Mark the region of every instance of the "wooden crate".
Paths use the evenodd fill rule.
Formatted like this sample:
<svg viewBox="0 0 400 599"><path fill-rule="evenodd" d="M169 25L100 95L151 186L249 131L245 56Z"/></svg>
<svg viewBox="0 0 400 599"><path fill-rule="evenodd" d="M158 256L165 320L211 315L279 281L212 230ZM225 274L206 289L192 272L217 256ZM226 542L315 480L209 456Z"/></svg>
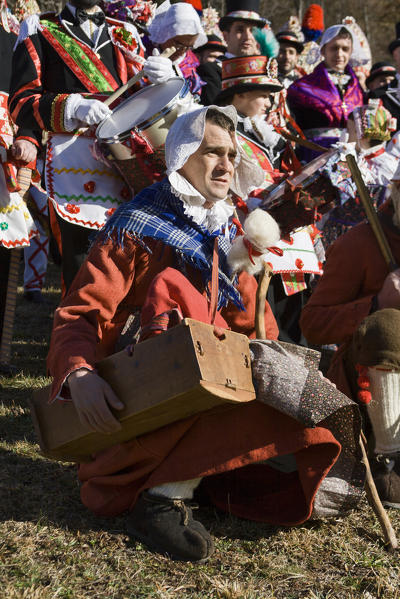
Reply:
<svg viewBox="0 0 400 599"><path fill-rule="evenodd" d="M35 393L31 402L31 412L43 454L54 459L69 461L89 461L91 455L115 444L126 441L176 421L227 402L246 402L256 399L252 380L248 337L226 330L223 338L219 339L214 335L212 326L190 319L185 319L182 323L164 333L136 345L132 357L124 350L97 363L98 372L110 385L126 406L123 410L113 412L122 424L122 430L110 435L92 432L80 421L73 403L69 401L56 401L48 404L49 386Z"/></svg>

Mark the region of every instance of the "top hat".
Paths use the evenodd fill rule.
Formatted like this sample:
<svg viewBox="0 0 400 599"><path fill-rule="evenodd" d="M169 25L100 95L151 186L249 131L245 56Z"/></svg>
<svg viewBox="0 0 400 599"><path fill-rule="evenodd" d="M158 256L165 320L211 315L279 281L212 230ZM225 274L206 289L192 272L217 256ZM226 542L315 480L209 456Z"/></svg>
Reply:
<svg viewBox="0 0 400 599"><path fill-rule="evenodd" d="M207 42L203 45L195 49L195 52L202 52L202 51L207 49L214 50L219 50L224 53L226 52L227 48L226 44L216 35L214 34L210 34L208 35L207 36Z"/></svg>
<svg viewBox="0 0 400 599"><path fill-rule="evenodd" d="M399 22L397 23L396 24L396 39L391 42L388 47L390 53L394 53L393 52L396 48L400 46L400 22Z"/></svg>
<svg viewBox="0 0 400 599"><path fill-rule="evenodd" d="M388 62L382 61L374 64L371 68L370 74L366 79L366 85L373 81L376 77L382 74L391 75L396 76L396 68Z"/></svg>
<svg viewBox="0 0 400 599"><path fill-rule="evenodd" d="M284 43L290 46L293 46L300 55L304 48L304 44L300 41L295 32L287 30L285 31L281 31L276 34L276 38L279 43Z"/></svg>
<svg viewBox="0 0 400 599"><path fill-rule="evenodd" d="M216 99L217 104L236 93L241 93L249 91L264 89L274 92L281 90L283 86L278 79L278 70L277 61L273 58L268 58L264 56L257 55L253 56L237 57L227 59L222 61L222 90L218 95Z"/></svg>
<svg viewBox="0 0 400 599"><path fill-rule="evenodd" d="M226 0L226 14L220 19L219 24L221 31L227 30L232 22L239 20L253 22L255 27L263 28L267 21L261 17L259 13L259 0Z"/></svg>

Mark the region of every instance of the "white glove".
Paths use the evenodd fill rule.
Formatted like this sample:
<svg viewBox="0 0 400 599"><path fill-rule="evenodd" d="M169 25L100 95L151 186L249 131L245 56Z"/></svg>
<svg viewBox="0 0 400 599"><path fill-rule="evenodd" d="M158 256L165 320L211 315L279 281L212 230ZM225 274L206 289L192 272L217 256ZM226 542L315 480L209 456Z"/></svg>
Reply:
<svg viewBox="0 0 400 599"><path fill-rule="evenodd" d="M68 98L65 107L64 122L64 126L67 131L72 131L84 125L89 126L98 124L113 112L102 102L95 99L87 99L79 94L71 94Z"/></svg>
<svg viewBox="0 0 400 599"><path fill-rule="evenodd" d="M87 125L94 125L99 123L103 120L108 116L112 114L110 108L100 101L95 99L83 99L77 107L75 111L75 116L78 120Z"/></svg>
<svg viewBox="0 0 400 599"><path fill-rule="evenodd" d="M148 57L143 66L143 73L147 76L151 83L160 83L166 81L171 78L176 76L171 59L160 56L158 50L154 48L152 56Z"/></svg>

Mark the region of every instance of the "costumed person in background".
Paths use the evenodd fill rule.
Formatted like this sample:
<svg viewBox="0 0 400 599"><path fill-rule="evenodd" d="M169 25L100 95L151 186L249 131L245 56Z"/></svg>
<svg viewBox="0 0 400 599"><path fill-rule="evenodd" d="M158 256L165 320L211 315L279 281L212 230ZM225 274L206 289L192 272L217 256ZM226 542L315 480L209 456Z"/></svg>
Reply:
<svg viewBox="0 0 400 599"><path fill-rule="evenodd" d="M393 65L388 62L380 61L372 65L370 72L366 80L366 86L368 90L372 92L379 88L388 86L395 80L396 76L396 69Z"/></svg>
<svg viewBox="0 0 400 599"><path fill-rule="evenodd" d="M303 18L300 30L304 38L304 49L298 60L298 66L305 71L306 74L310 74L314 69L322 60L322 58L318 41L321 37L325 29L324 22L324 12L322 6L318 4L311 4L305 12Z"/></svg>
<svg viewBox="0 0 400 599"><path fill-rule="evenodd" d="M293 81L306 74L302 68L297 67L297 63L303 49L304 36L301 30L298 18L292 16L277 35L278 49L277 57L278 67L278 77L284 87L272 96L273 102L267 118L267 122L277 128L282 129L289 129L297 135L302 135L290 112L287 102L287 89Z"/></svg>
<svg viewBox="0 0 400 599"><path fill-rule="evenodd" d="M231 514L259 521L290 524L301 522L313 515L335 515L356 505L362 492L364 475L358 448L359 416L356 406L318 375L317 367L301 366L308 357L292 358L271 340L252 344L257 366L253 370L259 400L214 408L113 447L95 456L92 462L80 465L81 499L88 508L101 516L115 516L128 510L127 533L150 549L184 561L205 561L213 554L213 541L207 529L192 516L191 499L199 484L215 505ZM64 393L66 383L80 417L93 430L112 433L121 427L108 406L120 410L123 406L94 368L97 357L113 352L114 344L132 307L142 307L142 338L166 330L159 317L173 307L184 316L209 323L207 292L212 273L212 253L218 253L218 309L214 324L254 336L256 280L238 265L244 248L249 266L249 251L256 253L254 236L263 247L279 238L279 228L268 214L253 212L257 223L245 223L246 236L235 239L236 225L228 223L234 209L228 197L230 187L238 196L246 196L251 185L261 184L264 176L258 165L246 158L235 138L236 112L233 107L207 107L177 118L168 133L166 144L167 178L142 191L135 199L117 210L98 237L68 294L56 313L48 364L54 379L51 400ZM269 339L277 337L276 323L266 302L265 334ZM268 459L290 454L286 470ZM236 280L227 262L238 272ZM290 392L286 373L290 372ZM266 405L268 398L277 405Z"/></svg>
<svg viewBox="0 0 400 599"><path fill-rule="evenodd" d="M263 185L253 189L247 198L242 198L236 204L240 214L246 214L258 207L265 190L284 179L284 174L281 170L281 153L286 149L286 142L266 121L271 104L271 96L283 88L278 78L277 60L262 56L225 59L222 64L222 90L216 100L219 105L232 105L238 110L238 122L237 129L239 142L249 158L259 164L264 173ZM272 270L277 275L272 278L268 293L268 299L279 328L279 340L305 345L306 343L298 324L301 311L309 296L308 285L310 274L321 274L320 261L313 250L313 242L307 228L303 228L276 243L279 252L270 252L264 257L272 266Z"/></svg>
<svg viewBox="0 0 400 599"><path fill-rule="evenodd" d="M400 22L396 24L396 39L389 44L388 50L392 54L396 69L395 78L390 80L384 86L380 86L369 93L369 97L373 98L377 98L381 100L385 108L389 110L393 117L397 119L397 125L400 129Z"/></svg>
<svg viewBox="0 0 400 599"><path fill-rule="evenodd" d="M348 64L354 49L355 40L351 31L347 26L339 24L329 28L324 32L320 45L320 50L324 60L316 67L312 73L295 81L288 90L287 101L297 123L309 140L328 148L338 141L345 130L348 117L355 107L363 104L363 92L356 76ZM299 153L304 162L308 162L317 155L314 151L302 147Z"/></svg>
<svg viewBox="0 0 400 599"><path fill-rule="evenodd" d="M214 34L208 34L207 37L207 41L204 45L199 47L195 49L195 53L201 65L197 68L198 72L202 64L210 62L214 62L220 59L225 53L227 48L221 38Z"/></svg>
<svg viewBox="0 0 400 599"><path fill-rule="evenodd" d="M45 172L46 176L46 190L51 200L51 221L55 236L59 238L62 256L63 281L66 288L70 285L86 254L91 231L100 229L118 205L130 198L130 192L124 181L112 168L97 160L92 150L95 137L95 126L112 112L102 101L115 90L143 68L143 73L153 82L168 79L173 72L171 60L161 57L151 57L144 62L142 45L137 31L133 25L107 19L94 0L71 0L59 15L52 13L32 16L22 23L13 58L13 68L10 98L10 112L19 127L29 127L41 134L44 129L48 132Z"/></svg>
<svg viewBox="0 0 400 599"><path fill-rule="evenodd" d="M326 250L337 238L348 230L366 219L366 215L357 193L355 185L350 176L345 160L345 155L350 153L354 155L369 191L374 207L378 208L385 200L387 188L391 182L398 165L398 158L389 153L386 146L396 128L396 123L389 111L384 108L379 99L369 100L369 104L355 108L349 117L347 124L349 135L347 142L335 144L341 153L341 157L329 160L326 167L330 172L331 179L336 182L341 190L340 197L341 204L332 209L318 224L322 232L322 240Z"/></svg>
<svg viewBox="0 0 400 599"><path fill-rule="evenodd" d="M48 228L48 200L46 192L36 185L32 185L29 194L29 207L37 229L39 234L33 237L29 246L24 249L24 298L34 303L46 303L41 291L43 287L47 270L49 245ZM38 14L41 12L36 0L18 0L14 7L14 14L20 23L31 15ZM40 159L37 164L40 173L42 176L43 164L43 160ZM42 149L42 144L40 139L40 149Z"/></svg>
<svg viewBox="0 0 400 599"><path fill-rule="evenodd" d="M196 70L200 63L192 50L203 46L207 41L207 37L201 24L200 18L196 11L191 4L180 2L171 5L169 0L165 0L157 9L153 20L148 28L149 40L150 44L146 44L148 53L166 50L171 47L177 48L175 52L170 58L173 63L177 75L183 76L190 86L190 91L194 97L199 97L203 83Z"/></svg>
<svg viewBox="0 0 400 599"><path fill-rule="evenodd" d="M323 275L302 314L301 323L304 334L312 344L340 344L329 369L328 376L344 393L365 405L375 438L374 459L371 465L378 492L385 505L400 508L400 346L399 342L400 312L400 268L390 272L380 250L370 224L360 224L339 238L329 249ZM389 201L380 211L379 218L396 263L400 264L400 210L399 169L395 175Z"/></svg>
<svg viewBox="0 0 400 599"><path fill-rule="evenodd" d="M17 177L19 167L34 168L36 160L38 141L28 129L20 129L16 135L8 110L8 97L10 85L12 56L13 48L17 38L18 22L8 10L6 1L2 0L0 7L1 24L0 29L0 38L2 61L2 67L0 75L0 153L1 157L0 180L0 374L9 375L15 373L10 363L10 351L20 257L20 248L27 247L34 236L38 235L38 231L23 199L18 192L19 188Z"/></svg>
<svg viewBox="0 0 400 599"><path fill-rule="evenodd" d="M225 56L221 59L228 58L257 55L261 53L254 34L254 29L258 28L262 29L266 24L266 20L259 15L259 0L227 0L226 5L226 13L219 21L219 27L222 32L227 48ZM212 63L202 66L199 72L205 84L202 91L201 100L204 105L209 105L214 103L217 96L221 90L221 68L219 63Z"/></svg>
<svg viewBox="0 0 400 599"><path fill-rule="evenodd" d="M278 70L278 78L286 89L295 81L306 74L304 70L297 65L299 56L304 49L304 45L303 41L295 31L287 30L282 30L277 33L277 39L279 43L279 51L277 56Z"/></svg>

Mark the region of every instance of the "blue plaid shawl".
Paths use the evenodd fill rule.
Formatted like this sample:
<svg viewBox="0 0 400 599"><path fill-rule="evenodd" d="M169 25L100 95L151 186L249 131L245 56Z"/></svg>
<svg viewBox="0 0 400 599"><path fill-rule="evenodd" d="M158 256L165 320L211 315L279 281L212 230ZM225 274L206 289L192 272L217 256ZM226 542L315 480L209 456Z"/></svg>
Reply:
<svg viewBox="0 0 400 599"><path fill-rule="evenodd" d="M208 293L208 284L211 279L212 256L215 237L218 237L219 273L219 285L218 310L232 301L239 309L244 309L239 292L235 288L227 262L227 253L236 234L236 227L232 225L229 232L229 242L218 230L211 234L205 227L197 224L189 217L185 215L182 201L173 194L168 179L164 179L143 190L131 201L119 207L100 232L100 239L103 243L108 239L112 237L119 246L123 247L124 236L127 235L148 252L152 253L146 242L146 238L160 241L174 249L180 266L184 271L186 265L190 265L201 272L203 283Z"/></svg>

